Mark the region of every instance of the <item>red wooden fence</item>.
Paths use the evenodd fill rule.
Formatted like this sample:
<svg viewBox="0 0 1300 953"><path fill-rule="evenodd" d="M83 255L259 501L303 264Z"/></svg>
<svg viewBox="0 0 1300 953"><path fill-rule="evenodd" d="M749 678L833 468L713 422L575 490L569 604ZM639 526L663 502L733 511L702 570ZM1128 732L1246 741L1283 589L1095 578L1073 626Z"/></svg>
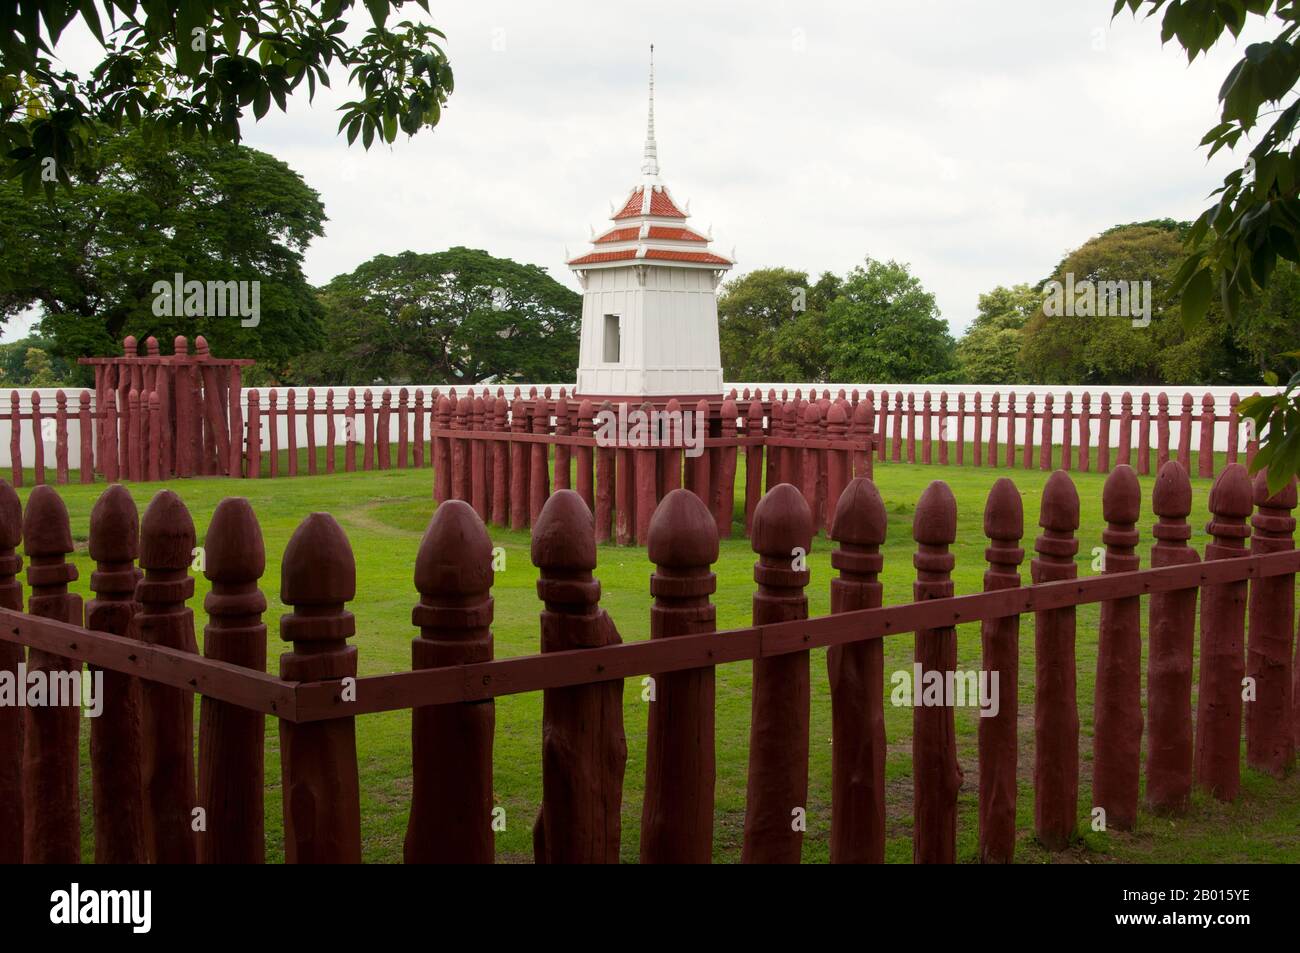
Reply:
<svg viewBox="0 0 1300 953"><path fill-rule="evenodd" d="M205 541L208 623L203 656L196 655L188 564L195 531L185 505L169 490L155 495L139 524L128 492L112 486L97 503L89 527L95 599L85 607L66 588L75 575L68 513L53 488L37 487L23 512L13 488L0 480L0 638L5 669L79 670L83 662L115 674L114 696L91 728L95 860L260 861L265 857L262 757L263 717L279 718L286 861L351 862L362 858L356 717L412 707L413 790L405 850L407 861L492 861L494 697L543 691L542 805L533 834L538 862L617 860L626 747L621 701L625 677L653 675L641 841L644 861L709 861L714 797L714 666L752 659L754 678L743 857L751 862L800 860L808 794L810 649L826 647L832 711L831 845L834 862L879 862L885 841L882 638L914 632L915 658L930 672L956 669L955 625L980 622L984 668L1009 685L999 712L979 724L979 857L988 863L1014 860L1019 718L1015 698L1018 628L1027 615L1034 627L1034 832L1047 849L1063 849L1077 836L1080 812L1076 606L1101 603L1096 680L1093 802L1116 828L1131 827L1137 816L1141 718L1139 606L1147 598L1149 617L1147 806L1159 812L1181 813L1194 784L1223 801L1239 797L1242 673L1256 680L1244 720L1248 763L1279 776L1295 766L1297 719L1294 652L1295 484L1273 497L1238 464L1223 470L1210 497L1212 542L1202 563L1186 545L1191 493L1187 473L1175 458L1163 464L1155 490L1154 566L1137 569L1139 489L1133 470L1120 464L1105 483L1104 571L1076 579L1078 497L1067 473L1055 471L1042 495L1031 585L1021 585L1023 520L1019 493L1006 478L993 485L985 511L988 568L983 593L953 594L956 500L943 482L931 483L914 511L916 602L883 608L879 578L887 521L882 501L868 477L853 478L831 508L832 615L808 620L805 590L813 582L801 556L811 541L813 511L802 488L777 483L753 510L755 589L752 627L718 633L712 605L718 522L698 491L674 488L657 505L647 533L652 562L651 640L625 644L598 600L596 531L588 504L575 489L551 493L533 525L532 559L539 571L540 655L493 659L491 549L482 519L465 500L439 505L414 558L412 670L356 679L355 565L344 530L325 513L303 520L282 558L281 674L267 676L261 531L246 500L225 500L214 515ZM9 707L0 710L0 856L36 862L80 859L77 708L27 707L21 732ZM915 708L913 732L914 858L922 863L955 860L960 780L952 704ZM1193 717L1191 685L1197 593L1201 597L1199 706ZM21 612L19 540L30 559L28 612ZM197 769L191 715L194 692L202 696ZM783 469L796 447L779 444Z"/></svg>

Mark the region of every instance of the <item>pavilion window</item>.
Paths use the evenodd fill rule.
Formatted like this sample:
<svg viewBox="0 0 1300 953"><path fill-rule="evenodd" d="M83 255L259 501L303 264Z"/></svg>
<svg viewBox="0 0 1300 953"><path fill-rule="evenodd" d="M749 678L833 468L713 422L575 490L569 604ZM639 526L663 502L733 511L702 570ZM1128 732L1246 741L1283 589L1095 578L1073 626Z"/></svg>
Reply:
<svg viewBox="0 0 1300 953"><path fill-rule="evenodd" d="M603 358L604 363L616 364L620 362L620 316L616 314L605 314L604 319Z"/></svg>

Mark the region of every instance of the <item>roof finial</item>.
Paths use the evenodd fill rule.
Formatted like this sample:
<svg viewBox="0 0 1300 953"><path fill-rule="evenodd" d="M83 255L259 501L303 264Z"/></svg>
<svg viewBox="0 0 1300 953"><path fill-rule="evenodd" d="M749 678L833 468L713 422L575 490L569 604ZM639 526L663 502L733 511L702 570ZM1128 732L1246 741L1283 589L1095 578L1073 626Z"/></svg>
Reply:
<svg viewBox="0 0 1300 953"><path fill-rule="evenodd" d="M649 89L649 106L647 132L644 151L644 159L642 169L644 175L658 177L659 171L654 124L654 82L653 43L650 48Z"/></svg>

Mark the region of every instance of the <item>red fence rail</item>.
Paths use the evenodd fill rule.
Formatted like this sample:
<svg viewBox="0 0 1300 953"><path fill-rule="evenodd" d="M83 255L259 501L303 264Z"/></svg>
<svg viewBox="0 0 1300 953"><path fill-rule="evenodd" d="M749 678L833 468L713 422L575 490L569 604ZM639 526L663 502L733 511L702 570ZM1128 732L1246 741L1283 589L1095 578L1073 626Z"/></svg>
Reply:
<svg viewBox="0 0 1300 953"><path fill-rule="evenodd" d="M24 513L12 488L0 481L0 640L5 670L79 671L82 662L118 676L114 696L91 730L96 860L258 861L265 857L262 718L279 718L286 861L357 861L362 855L356 716L411 707L414 771L406 860L491 861L493 698L543 691L543 796L533 844L539 862L617 860L626 750L621 701L624 677L653 676L640 854L646 862L710 860L715 787L713 671L719 663L753 660L754 683L743 857L752 862L799 860L803 833L790 817L807 807L811 648L827 647L832 710L832 860L880 862L884 848L884 638L912 631L923 671L956 674L955 626L980 622L984 669L1015 682L1020 619L1032 613L1034 633L1034 832L1048 850L1064 848L1079 824L1079 730L1074 629L1076 606L1101 603L1096 680L1093 801L1113 828L1131 828L1137 816L1141 749L1140 610L1146 598L1149 631L1147 803L1154 811L1180 813L1194 785L1225 801L1239 797L1243 676L1255 686L1244 716L1247 763L1279 778L1294 767L1300 711L1296 708L1294 483L1273 497L1238 464L1220 474L1210 498L1212 542L1203 562L1187 547L1191 484L1179 462L1169 461L1154 489L1156 566L1137 569L1139 493L1134 471L1120 465L1106 481L1103 574L1075 579L1079 498L1067 473L1056 471L1043 491L1031 584L1021 581L1023 518L1019 494L1006 478L995 483L985 510L988 568L983 593L952 593L956 502L945 484L933 482L915 508L916 602L880 605L886 515L870 479L852 479L832 509L832 615L806 619L809 572L800 560L813 528L812 507L793 484L774 485L753 512L752 545L756 554L753 626L718 633L711 603L719 538L715 517L697 493L675 488L656 506L647 533L653 573L650 641L624 644L601 605L592 513L576 490L551 493L533 525L532 559L539 571L540 655L493 659L491 545L482 520L464 500L439 505L415 556L412 670L357 679L354 561L346 535L328 514L303 521L283 554L280 635L291 646L276 677L266 674L265 600L257 586L266 560L256 519L245 500L224 500L208 528L205 655L196 653L188 565L194 525L177 496L160 491L139 522L128 492L112 486L96 505L89 529L95 599L84 608L66 589L74 574L67 512L53 488L34 489ZM0 855L36 862L80 858L76 708L0 708L0 804L23 822L0 828ZM952 704L913 709L914 858L921 863L955 860L959 774ZM996 715L980 720L979 854L988 863L1015 859L1018 717L1013 689ZM1200 703L1193 718L1191 678L1200 594ZM21 612L19 540L30 559L28 612ZM189 699L202 694L197 769ZM203 832L191 829L193 804L207 812Z"/></svg>

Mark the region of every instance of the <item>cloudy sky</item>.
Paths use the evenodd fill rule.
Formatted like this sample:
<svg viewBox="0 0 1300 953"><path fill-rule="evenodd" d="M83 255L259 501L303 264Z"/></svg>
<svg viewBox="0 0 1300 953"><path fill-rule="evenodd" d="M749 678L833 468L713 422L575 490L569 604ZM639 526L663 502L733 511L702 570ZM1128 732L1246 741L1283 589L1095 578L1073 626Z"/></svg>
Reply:
<svg viewBox="0 0 1300 953"><path fill-rule="evenodd" d="M645 123L647 46L656 44L658 144L663 178L681 202L690 199L693 224L713 227L716 248L739 258L737 273L771 265L843 273L866 255L906 262L931 291L955 333L974 317L978 294L1000 284L1041 280L1066 251L1113 224L1160 217L1195 218L1233 160L1224 154L1208 164L1197 142L1217 120L1216 90L1248 41L1266 36L1259 28L1190 65L1176 44L1161 48L1157 20L1110 19L1111 0L919 0L723 2L662 0L656 4L499 2L435 3L432 19L446 34L457 87L437 129L366 152L334 134L343 83L309 105L304 93L246 132L246 142L288 161L322 196L330 222L305 257L308 279L320 284L380 253L468 246L540 265L576 289L563 261L566 244L575 255L638 179ZM5 339L21 333L26 322L10 322Z"/></svg>

